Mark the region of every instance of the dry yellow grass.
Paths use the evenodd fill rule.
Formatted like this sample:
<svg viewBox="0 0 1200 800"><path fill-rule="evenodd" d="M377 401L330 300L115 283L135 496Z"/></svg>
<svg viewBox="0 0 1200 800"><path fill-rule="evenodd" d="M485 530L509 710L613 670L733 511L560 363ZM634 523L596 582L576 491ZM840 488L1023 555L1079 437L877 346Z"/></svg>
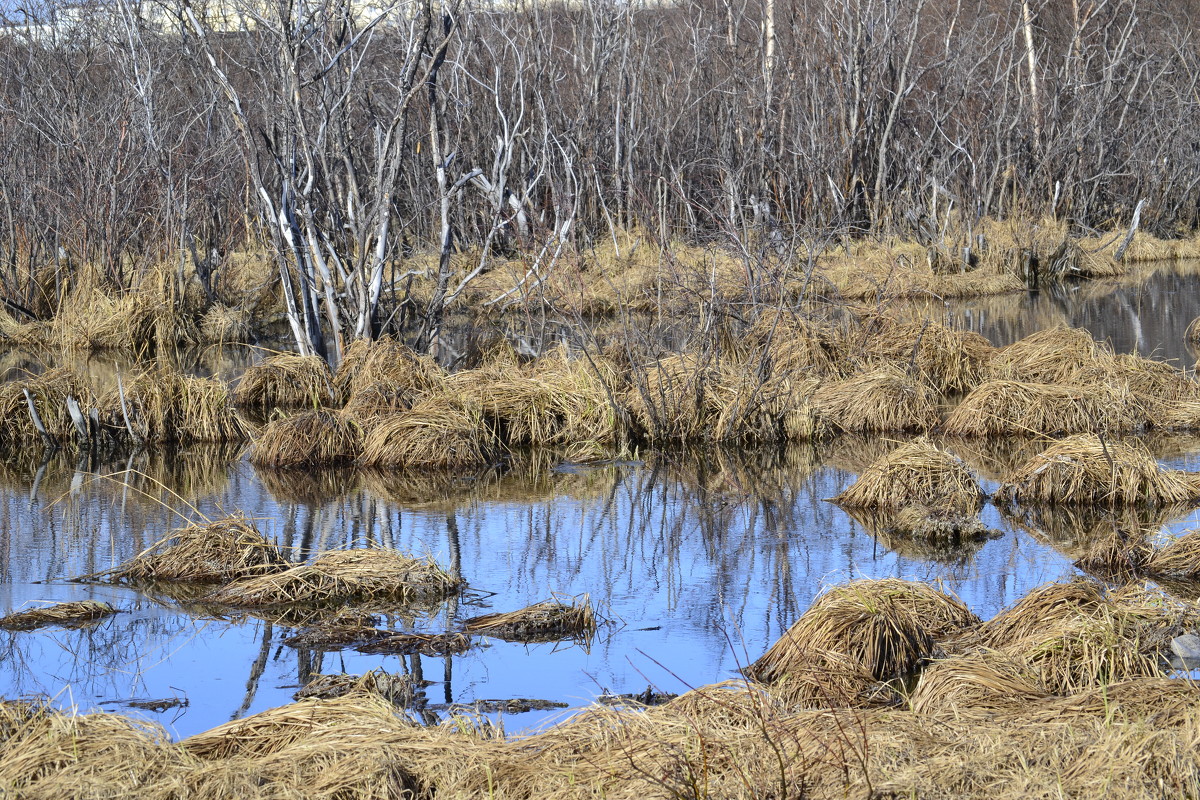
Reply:
<svg viewBox="0 0 1200 800"><path fill-rule="evenodd" d="M410 410L376 420L364 437L360 464L371 467L467 469L484 467L498 459L501 449L495 433L477 407L464 407L456 396L435 395L421 402Z"/></svg>
<svg viewBox="0 0 1200 800"><path fill-rule="evenodd" d="M943 425L945 433L956 436L1016 436L1100 432L1123 432L1140 431L1152 425L1153 408L1139 398L1111 387L1091 385L1025 383L1007 380L992 380L980 385L949 413Z"/></svg>
<svg viewBox="0 0 1200 800"><path fill-rule="evenodd" d="M11 630L32 630L43 626L56 625L67 627L76 627L89 624L119 611L111 605L104 602L86 600L55 604L50 606L12 613L0 618L0 628Z"/></svg>
<svg viewBox="0 0 1200 800"><path fill-rule="evenodd" d="M926 432L937 424L939 417L934 393L917 378L913 378L895 366L887 366L856 375L847 379L824 384L813 392L810 402L818 417L832 428L844 432L865 433Z"/></svg>
<svg viewBox="0 0 1200 800"><path fill-rule="evenodd" d="M772 686L772 691L786 693L789 679L825 667L828 653L834 661L848 660L849 664L879 682L906 677L937 651L937 638L958 634L979 621L961 602L927 585L894 579L875 580L859 581L836 587L823 594L769 650L744 671L748 678Z"/></svg>
<svg viewBox="0 0 1200 800"><path fill-rule="evenodd" d="M464 621L464 628L469 634L483 635L512 641L531 642L557 641L564 639L588 639L596 632L598 621L588 595L565 603L558 600L545 601L516 611L489 614L470 618Z"/></svg>
<svg viewBox="0 0 1200 800"><path fill-rule="evenodd" d="M391 337L384 337L378 341L355 340L344 353L334 378L334 384L338 396L352 403L355 395L376 384L387 386L389 390L409 398L409 404L439 388L446 377L444 370L429 356L418 354L401 342Z"/></svg>
<svg viewBox="0 0 1200 800"><path fill-rule="evenodd" d="M297 467L334 466L353 462L361 455L363 435L360 425L342 413L327 411L308 411L275 420L268 424L254 440L250 461L256 466L293 468Z"/></svg>
<svg viewBox="0 0 1200 800"><path fill-rule="evenodd" d="M60 445L78 436L68 410L67 399L74 398L84 410L94 406L93 394L89 385L69 368L58 368L24 379L0 384L0 430L7 441L25 444L36 442L42 438L33 420L29 407L31 400L49 438Z"/></svg>
<svg viewBox="0 0 1200 800"><path fill-rule="evenodd" d="M353 602L382 602L402 603L438 601L459 591L463 584L461 579L453 576L428 557L422 558L386 549L355 549L326 552L309 563L231 583L215 590L204 598L204 602L216 605L240 607L262 607L292 604L319 605Z"/></svg>
<svg viewBox="0 0 1200 800"><path fill-rule="evenodd" d="M1165 506L1191 503L1200 498L1200 486L1191 474L1163 469L1149 452L1141 444L1103 439L1088 433L1069 437L1055 443L1007 476L995 495L997 503L1030 504L1034 503Z"/></svg>
<svg viewBox="0 0 1200 800"><path fill-rule="evenodd" d="M327 364L318 357L284 353L270 356L246 369L234 392L234 402L240 406L271 408L319 408L339 405L331 373Z"/></svg>
<svg viewBox="0 0 1200 800"><path fill-rule="evenodd" d="M232 581L284 571L289 565L276 546L243 517L234 516L175 530L127 562L113 569L90 577L114 581L136 583L204 583Z"/></svg>
<svg viewBox="0 0 1200 800"><path fill-rule="evenodd" d="M958 457L938 448L927 439L921 438L905 444L871 464L853 484L834 498L834 502L848 508L900 509L907 506L922 505L970 516L978 512L986 496L969 468Z"/></svg>
<svg viewBox="0 0 1200 800"><path fill-rule="evenodd" d="M247 427L234 409L225 385L217 380L188 376L167 367L162 367L125 380L120 387L109 392L99 401L100 419L118 438L131 437L141 442L164 443L220 442L240 442L248 437Z"/></svg>

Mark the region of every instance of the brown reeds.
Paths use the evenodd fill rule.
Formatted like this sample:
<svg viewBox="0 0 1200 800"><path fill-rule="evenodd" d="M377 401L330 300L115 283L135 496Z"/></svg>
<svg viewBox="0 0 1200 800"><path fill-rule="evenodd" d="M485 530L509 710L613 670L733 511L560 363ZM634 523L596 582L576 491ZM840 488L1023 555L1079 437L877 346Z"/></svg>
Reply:
<svg viewBox="0 0 1200 800"><path fill-rule="evenodd" d="M271 421L254 440L249 461L256 466L292 468L304 467L336 466L354 462L361 455L363 435L361 426L342 412L318 411L305 412Z"/></svg>
<svg viewBox="0 0 1200 800"><path fill-rule="evenodd" d="M996 502L1026 504L1039 503L1161 506L1193 503L1200 495L1200 487L1184 473L1163 469L1148 451L1138 443L1111 441L1089 434L1081 434L1058 441L1007 476L995 495Z"/></svg>
<svg viewBox="0 0 1200 800"><path fill-rule="evenodd" d="M501 451L495 433L484 418L481 410L474 407L464 407L451 397L436 394L407 411L380 420L365 434L360 462L365 466L377 467L460 469L485 466L497 459Z"/></svg>
<svg viewBox="0 0 1200 800"><path fill-rule="evenodd" d="M387 655L421 655L431 657L442 657L466 653L476 643L471 637L460 632L424 633L380 632L379 635L358 644L355 649L364 653Z"/></svg>
<svg viewBox="0 0 1200 800"><path fill-rule="evenodd" d="M922 383L912 379L902 370L894 366L885 366L846 379L825 384L815 390L811 398L811 404L817 415L834 429L845 432L925 432L937 424L939 418L934 393Z"/></svg>
<svg viewBox="0 0 1200 800"><path fill-rule="evenodd" d="M88 625L113 614L118 613L118 609L105 602L86 600L55 604L50 606L12 613L0 618L0 628L11 630L26 631L53 625L65 627L80 627Z"/></svg>
<svg viewBox="0 0 1200 800"><path fill-rule="evenodd" d="M1200 531L1191 530L1186 532L1163 547L1151 552L1145 564L1146 571L1154 575L1177 579L1192 580L1200 579Z"/></svg>
<svg viewBox="0 0 1200 800"><path fill-rule="evenodd" d="M941 511L951 511L968 516L977 514L986 496L970 469L957 457L939 448L927 439L919 438L900 447L872 463L852 485L833 498L834 502L846 508L899 510L906 507L920 505Z"/></svg>
<svg viewBox="0 0 1200 800"><path fill-rule="evenodd" d="M521 642L544 642L568 639L588 639L596 632L598 621L589 597L585 595L566 603L556 600L545 601L515 611L489 614L470 618L464 621L464 628L468 633Z"/></svg>
<svg viewBox="0 0 1200 800"><path fill-rule="evenodd" d="M84 577L131 583L209 583L235 581L285 571L289 565L276 546L243 517L234 516L173 531L129 561L112 570Z"/></svg>
<svg viewBox="0 0 1200 800"><path fill-rule="evenodd" d="M775 687L824 665L848 659L849 664L878 682L909 676L924 660L937 653L937 638L959 633L977 623L978 619L960 601L924 584L893 579L857 581L833 588L821 596L764 655L744 670L749 679ZM833 654L831 662L824 654Z"/></svg>
<svg viewBox="0 0 1200 800"><path fill-rule="evenodd" d="M332 374L324 360L315 356L303 356L287 352L270 356L248 368L240 380L233 394L234 402L240 406L270 408L319 408L339 405Z"/></svg>
<svg viewBox="0 0 1200 800"><path fill-rule="evenodd" d="M203 602L221 606L244 607L265 607L289 604L318 605L351 602L378 602L407 603L439 601L459 591L464 581L447 572L429 557L417 557L386 549L354 549L327 552L308 564L294 566L284 571L239 581L219 588L204 598Z"/></svg>
<svg viewBox="0 0 1200 800"><path fill-rule="evenodd" d="M254 317L251 309L242 307L231 307L216 302L205 312L200 322L200 333L203 341L216 344L249 342L254 334L252 322Z"/></svg>

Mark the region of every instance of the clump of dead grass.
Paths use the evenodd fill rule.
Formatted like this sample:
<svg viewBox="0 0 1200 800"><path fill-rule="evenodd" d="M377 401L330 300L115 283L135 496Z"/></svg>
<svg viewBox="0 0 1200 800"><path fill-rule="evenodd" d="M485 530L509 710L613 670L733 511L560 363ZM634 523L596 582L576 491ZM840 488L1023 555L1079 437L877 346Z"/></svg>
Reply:
<svg viewBox="0 0 1200 800"><path fill-rule="evenodd" d="M246 369L232 396L238 406L273 408L311 408L332 407L338 405L333 376L324 360L315 356L303 356L286 352L270 356Z"/></svg>
<svg viewBox="0 0 1200 800"><path fill-rule="evenodd" d="M1112 358L1111 348L1096 342L1086 330L1066 327L1061 325L1036 332L995 352L988 366L992 379L1013 381L1023 383L1056 384L1071 382L1076 373Z"/></svg>
<svg viewBox="0 0 1200 800"><path fill-rule="evenodd" d="M896 366L911 374L919 375L942 395L970 391L984 379L995 349L986 338L976 333L958 330L934 321L904 322L881 315L873 315L862 321L863 336L859 344L867 361L876 361Z"/></svg>
<svg viewBox="0 0 1200 800"><path fill-rule="evenodd" d="M589 597L585 595L568 603L557 600L546 601L515 611L489 614L470 618L464 621L465 632L511 641L528 642L545 642L566 639L589 639L597 629L598 621Z"/></svg>
<svg viewBox="0 0 1200 800"><path fill-rule="evenodd" d="M814 390L810 402L817 415L834 429L845 432L926 432L937 424L939 417L934 394L928 387L895 366L885 366L843 380L825 384Z"/></svg>
<svg viewBox="0 0 1200 800"><path fill-rule="evenodd" d="M333 699L361 693L379 696L398 706L406 706L412 703L422 683L410 675L389 673L379 668L360 675L339 674L323 674L312 676L305 685L294 694L293 699L302 700L306 698Z"/></svg>
<svg viewBox="0 0 1200 800"><path fill-rule="evenodd" d="M386 386L389 392L409 398L409 402L435 392L442 384L446 376L444 371L430 356L418 354L406 345L392 337L387 336L375 341L357 339L346 349L333 380L337 395L352 403L357 394L375 385Z"/></svg>
<svg viewBox="0 0 1200 800"><path fill-rule="evenodd" d="M360 464L370 467L460 469L485 466L497 459L501 450L495 433L477 407L465 406L452 397L436 394L407 411L378 420L364 436Z"/></svg>
<svg viewBox="0 0 1200 800"><path fill-rule="evenodd" d="M1187 580L1200 579L1200 531L1192 531L1186 532L1163 547L1155 550L1150 554L1145 565L1146 571L1154 575Z"/></svg>
<svg viewBox="0 0 1200 800"><path fill-rule="evenodd" d="M1142 398L1108 387L1093 385L1025 383L1007 380L993 380L982 384L970 393L946 418L943 429L947 434L961 436L998 436L1139 431L1151 424L1152 410Z"/></svg>
<svg viewBox="0 0 1200 800"><path fill-rule="evenodd" d="M707 391L714 378L712 364L693 354L676 354L661 359L637 370L625 398L634 422L645 437L653 441L699 441L706 438L709 421Z"/></svg>
<svg viewBox="0 0 1200 800"><path fill-rule="evenodd" d="M25 379L0 384L0 430L6 440L24 444L40 441L43 437L33 420L29 406L32 403L48 437L57 444L67 442L78 435L68 409L68 398L73 398L85 412L95 404L91 387L69 368L57 368Z"/></svg>
<svg viewBox="0 0 1200 800"><path fill-rule="evenodd" d="M272 421L255 439L250 457L251 463L257 466L295 468L302 467L330 466L351 463L361 455L363 435L360 425L343 413L317 410L304 412Z"/></svg>
<svg viewBox="0 0 1200 800"><path fill-rule="evenodd" d="M138 584L203 583L236 581L283 571L290 565L276 546L243 517L233 516L202 524L192 525L172 532L127 562L112 570L87 577Z"/></svg>
<svg viewBox="0 0 1200 800"><path fill-rule="evenodd" d="M1194 502L1200 495L1200 487L1184 473L1164 469L1141 444L1106 440L1090 434L1081 434L1058 441L1007 476L996 493L996 502L1022 504L1039 503L1161 506Z"/></svg>
<svg viewBox="0 0 1200 800"><path fill-rule="evenodd" d="M110 615L118 613L118 609L105 602L87 600L55 604L47 607L12 613L0 618L0 628L25 631L52 625L67 627L80 627L90 624Z"/></svg>
<svg viewBox="0 0 1200 800"><path fill-rule="evenodd" d="M200 322L200 333L203 341L216 344L249 342L254 334L252 322L254 317L252 309L243 307L231 307L218 303L211 306L203 315Z"/></svg>
<svg viewBox="0 0 1200 800"><path fill-rule="evenodd" d="M986 497L970 469L957 457L939 448L927 439L919 438L892 451L870 465L852 485L833 498L834 502L846 508L861 508L898 510L915 504L970 516L978 512Z"/></svg>
<svg viewBox="0 0 1200 800"><path fill-rule="evenodd" d="M944 714L959 715L991 712L1011 708L1025 709L1031 704L1042 702L1049 696L1023 664L1000 652L985 650L967 655L940 659L925 667L913 692L908 698L911 711L921 715Z"/></svg>
<svg viewBox="0 0 1200 800"><path fill-rule="evenodd" d="M862 683L855 690L853 676L868 677L873 681L888 681L905 677L938 652L937 638L959 633L979 622L963 603L925 584L892 579L873 581L858 581L834 588L822 595L765 654L743 671L749 679L769 685L772 692L785 696L798 694L811 701L813 691L823 692L834 687L811 680L815 670L830 670L841 677L842 689L854 695L868 688Z"/></svg>
<svg viewBox="0 0 1200 800"><path fill-rule="evenodd" d="M238 581L219 588L207 595L202 601L216 605L249 608L290 604L319 605L352 602L380 602L407 603L439 601L460 591L463 581L449 573L429 557L418 557L387 549L353 549L327 552L307 564L294 566L286 570Z"/></svg>
<svg viewBox="0 0 1200 800"><path fill-rule="evenodd" d="M226 385L217 380L188 376L169 368L164 367L139 375L109 392L99 403L101 419L117 437L129 436L140 442L167 443L215 442L241 442L248 436L247 428L232 406Z"/></svg>

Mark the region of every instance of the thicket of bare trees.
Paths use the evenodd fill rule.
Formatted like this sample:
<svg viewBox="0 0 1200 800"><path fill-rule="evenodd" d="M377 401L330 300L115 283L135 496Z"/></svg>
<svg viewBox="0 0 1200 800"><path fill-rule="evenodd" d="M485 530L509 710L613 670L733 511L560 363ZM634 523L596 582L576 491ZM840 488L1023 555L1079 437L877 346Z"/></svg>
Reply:
<svg viewBox="0 0 1200 800"><path fill-rule="evenodd" d="M981 216L1064 217L1080 228L1126 223L1142 200L1141 225L1161 235L1196 227L1200 194L1200 58L1190 6L1140 0L684 0L675 4L597 0L438 5L420 0L368 8L342 0L212 0L206 7L183 0L120 1L79 10L52 8L12 16L0 42L0 294L12 313L36 318L52 314L84 263L120 290L152 263L194 267L210 300L217 300L213 278L236 249L263 248L276 260L299 348L333 358L351 338L378 335L388 303L406 284L414 248L438 252L434 291L418 316L426 342L435 337L444 310L495 253L524 253L532 272L567 248L634 226L658 236L738 241L815 230L867 235L895 232L926 239L950 224L968 227ZM468 274L451 269L451 253L474 244L481 255Z"/></svg>

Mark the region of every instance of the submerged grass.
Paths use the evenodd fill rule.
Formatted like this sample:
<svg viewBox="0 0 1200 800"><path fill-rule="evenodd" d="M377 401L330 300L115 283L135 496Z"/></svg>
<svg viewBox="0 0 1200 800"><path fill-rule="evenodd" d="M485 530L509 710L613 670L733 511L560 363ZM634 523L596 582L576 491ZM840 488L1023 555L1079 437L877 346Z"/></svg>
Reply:
<svg viewBox="0 0 1200 800"><path fill-rule="evenodd" d="M589 597L585 595L567 604L558 600L545 601L516 611L489 614L470 618L464 621L464 628L468 633L521 642L543 642L567 639L586 639L591 637L597 629L598 621Z"/></svg>
<svg viewBox="0 0 1200 800"><path fill-rule="evenodd" d="M236 607L263 607L289 604L320 605L351 602L380 602L403 603L440 600L462 589L463 581L447 572L428 557L421 558L386 549L354 549L327 552L307 564L294 566L287 570L235 582L217 589L203 599L205 603Z"/></svg>
<svg viewBox="0 0 1200 800"><path fill-rule="evenodd" d="M27 631L53 625L68 627L78 627L90 624L112 614L118 613L118 609L105 602L87 600L55 604L47 607L12 613L0 618L0 629Z"/></svg>

